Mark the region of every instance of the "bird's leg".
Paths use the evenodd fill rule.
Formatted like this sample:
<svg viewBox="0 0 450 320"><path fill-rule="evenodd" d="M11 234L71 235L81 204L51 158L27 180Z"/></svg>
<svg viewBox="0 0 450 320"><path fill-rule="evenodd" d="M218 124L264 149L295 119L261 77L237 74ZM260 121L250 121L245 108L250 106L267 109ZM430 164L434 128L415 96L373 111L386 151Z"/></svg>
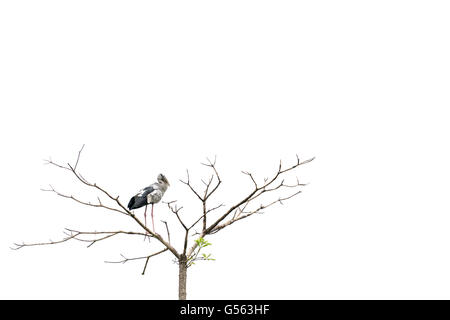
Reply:
<svg viewBox="0 0 450 320"><path fill-rule="evenodd" d="M144 215L145 227L147 227L146 224L146 218L147 204L145 207Z"/></svg>
<svg viewBox="0 0 450 320"><path fill-rule="evenodd" d="M151 212L152 222L153 232L155 232L154 226L153 211L153 205L154 205L152 202L152 208Z"/></svg>
<svg viewBox="0 0 450 320"><path fill-rule="evenodd" d="M145 227L147 227L146 222L146 217L147 205L145 206L144 217ZM146 236L144 236L144 242L146 238L148 233L146 229Z"/></svg>

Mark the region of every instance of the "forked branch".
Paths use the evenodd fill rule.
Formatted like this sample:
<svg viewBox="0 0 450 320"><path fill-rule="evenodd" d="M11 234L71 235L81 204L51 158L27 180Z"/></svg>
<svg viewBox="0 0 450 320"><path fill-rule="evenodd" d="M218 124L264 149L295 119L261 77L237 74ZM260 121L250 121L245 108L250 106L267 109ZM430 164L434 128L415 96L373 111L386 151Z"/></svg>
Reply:
<svg viewBox="0 0 450 320"><path fill-rule="evenodd" d="M130 231L124 231L120 230L116 231L78 231L73 229L65 228L64 235L66 236L61 239L54 241L50 239L48 242L32 243L14 243L14 247L10 249L17 250L26 247L36 246L57 244L65 242L71 240L77 240L83 242L89 243L87 247L90 247L94 244L100 241L108 239L119 234L138 235L145 236L145 233ZM88 236L90 238L82 237L84 236Z"/></svg>
<svg viewBox="0 0 450 320"><path fill-rule="evenodd" d="M147 228L143 222L138 218L136 217L134 213L126 208L124 204L119 200L119 196L113 196L111 192L100 186L96 183L89 182L77 169L84 146L79 150L75 164L73 166L69 163L65 165L54 162L51 158L45 161L46 164L54 166L60 169L70 171L75 176L78 181L87 186L95 189L116 205L114 206L105 205L99 197L97 197L98 203L94 203L82 200L75 196L62 193L58 191L50 185L50 189L42 189L43 191L52 192L61 197L70 199L83 205L93 207L101 208L126 215L135 221L145 232L140 234L145 234L158 240L161 244L175 255L175 257L179 258L179 254L173 246L160 235ZM81 234L71 234L61 240L30 244L21 244L16 247L19 248L26 246L41 245L47 245L65 242L72 239L80 240L77 237ZM113 235L103 237L106 239ZM100 240L99 238L95 242Z"/></svg>
<svg viewBox="0 0 450 320"><path fill-rule="evenodd" d="M124 259L117 261L105 261L105 263L113 263L111 264L119 263L123 264L129 261L133 261L146 259L145 260L145 262L144 267L142 273L142 275L144 275L149 261L149 259L162 253L168 250L168 248L165 248L155 253L151 254L147 256L138 257L132 258L128 258L121 254L121 257Z"/></svg>
<svg viewBox="0 0 450 320"><path fill-rule="evenodd" d="M207 204L207 200L217 191L222 182L219 174L216 168L216 156L212 162L208 157L206 163L200 163L203 165L210 168L213 172L207 182L201 180L205 187L204 192L198 192L192 185L190 180L189 171L187 171L187 177L186 181L180 180L183 184L187 185L190 189L202 203L202 216L190 227L192 228L198 221L203 220L203 225L202 230L205 231L207 224L207 214L212 211L217 209L224 204L212 208L208 208Z"/></svg>
<svg viewBox="0 0 450 320"><path fill-rule="evenodd" d="M285 175L302 165L311 162L314 158L301 161L297 154L295 163L284 168L281 160L276 171L271 178L265 178L262 183L258 183L255 177L252 173L245 171L241 171L252 181L253 189L247 195L227 210L217 219L207 227L204 225L202 232L200 234L200 239L210 234L216 233L226 227L238 221L246 218L257 213L262 213L262 210L267 208L277 203L283 204L283 201L290 199L301 193L301 190L295 190L291 193L286 195L279 194L274 200L266 201L268 200L261 201L257 207L253 205L253 209L248 209L265 194L269 196L277 192L283 192L286 190L297 189L305 185L296 178L296 183L285 183ZM195 243L188 252L188 257L192 255L199 244ZM225 220L231 215L231 219ZM216 172L215 167L212 166Z"/></svg>
<svg viewBox="0 0 450 320"><path fill-rule="evenodd" d="M296 176L294 182L285 182L294 180L289 173L293 172L296 168L312 161L314 158L302 161L297 157L295 162L289 166L284 166L281 161L272 176L265 178L261 183L253 173L246 171L241 172L250 179L251 187L247 194L234 204L223 211L224 203L210 205L209 201L214 193L215 194L222 182L216 166L216 157L212 162L209 158L203 165L210 169L210 174L207 179L201 180L205 188L200 191L193 186L188 170L186 180L181 180L202 204L202 211L200 216L188 224L182 218L180 213L183 207L177 205L176 201L164 202L175 216L185 232L183 250L180 254L171 244L169 225L166 221L162 221L165 225L167 233L167 239L145 226L143 222L119 200L119 196L115 196L104 188L95 183L88 181L78 170L81 154L85 145L79 150L74 166L69 163L65 165L55 162L50 158L45 163L75 175L77 181L95 190L100 194L94 202L88 201L76 196L58 191L51 185L42 191L51 192L62 198L69 199L85 206L99 208L124 215L134 220L140 228L141 232L120 230L112 231L82 231L66 228L64 232L64 237L60 240L35 243L15 243L12 249L16 250L24 247L57 244L73 240L85 242L89 248L96 243L116 236L120 234L148 236L158 240L164 248L154 253L140 257L130 258L121 255L123 259L118 261L104 261L108 263L124 263L137 260L146 260L142 273L145 273L149 259L169 250L178 260L187 258L190 266L197 260L214 260L208 255L199 256L200 248L209 244L203 237L214 234L236 222L262 212L266 209L276 204L281 204L301 193L301 187L305 186ZM201 232L193 234L199 237L188 251L189 232L202 220ZM211 223L211 215L212 211L220 213Z"/></svg>

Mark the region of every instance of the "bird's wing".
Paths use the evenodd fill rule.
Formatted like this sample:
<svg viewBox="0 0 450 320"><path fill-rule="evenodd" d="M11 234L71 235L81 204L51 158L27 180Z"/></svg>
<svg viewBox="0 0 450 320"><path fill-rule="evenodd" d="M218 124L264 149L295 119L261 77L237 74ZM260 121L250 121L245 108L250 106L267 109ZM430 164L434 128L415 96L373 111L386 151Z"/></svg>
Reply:
<svg viewBox="0 0 450 320"><path fill-rule="evenodd" d="M148 194L152 193L155 189L154 185L151 185L139 191L139 193L135 196L140 197L147 197Z"/></svg>
<svg viewBox="0 0 450 320"><path fill-rule="evenodd" d="M154 185L151 185L139 191L136 195L131 198L128 204L128 209L136 209L146 205L147 203L147 196L153 192L155 191Z"/></svg>
<svg viewBox="0 0 450 320"><path fill-rule="evenodd" d="M163 193L161 190L157 189L155 189L155 190L148 194L147 197L147 203L156 203L160 201L162 199Z"/></svg>

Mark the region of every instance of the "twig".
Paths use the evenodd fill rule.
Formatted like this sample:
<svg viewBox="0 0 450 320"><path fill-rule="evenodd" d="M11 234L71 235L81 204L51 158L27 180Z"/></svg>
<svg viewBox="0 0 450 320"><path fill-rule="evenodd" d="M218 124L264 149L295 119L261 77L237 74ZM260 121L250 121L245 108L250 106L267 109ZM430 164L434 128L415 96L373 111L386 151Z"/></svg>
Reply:
<svg viewBox="0 0 450 320"><path fill-rule="evenodd" d="M123 259L124 260L114 261L105 261L105 263L109 263L114 264L121 263L123 264L129 261L132 261L146 259L144 267L142 273L142 275L144 275L148 264L149 259L164 252L168 250L168 248L165 248L155 253L151 254L147 256L138 257L132 258L126 258L122 253L121 256Z"/></svg>
<svg viewBox="0 0 450 320"><path fill-rule="evenodd" d="M55 189L54 189L52 185L49 185L50 189L43 189L42 187L41 191L48 192L53 192L57 195L61 197L70 199L84 205L93 207L102 208L113 211L128 215L128 213L124 211L111 207L102 204L102 203L99 197L97 197L99 204L94 204L90 202L83 201L77 198L72 195L67 195L59 192Z"/></svg>
<svg viewBox="0 0 450 320"><path fill-rule="evenodd" d="M163 200L163 203L166 203L168 207L176 216L178 220L185 230L187 229L186 225L185 224L180 217L178 212L184 207L179 207L179 209L175 203L175 206L173 206L171 205L177 201L175 199L174 201L164 202Z"/></svg>
<svg viewBox="0 0 450 320"><path fill-rule="evenodd" d="M241 171L251 179L253 186L253 190L239 202L232 206L214 222L206 228L205 223L206 219L204 219L204 224L202 232L200 234L200 238L212 233L215 233L219 230L237 221L245 218L255 213L261 213L261 210L270 206L278 202L282 205L282 201L289 199L300 193L302 191L298 191L291 195L286 197L279 197L277 200L265 205L260 205L260 207L252 211L248 212L244 211L247 206L264 194L273 192L282 188L294 188L304 186L304 184L300 184L297 178L297 184L285 184L284 179L278 184L274 186L275 181L284 174L304 164L311 162L314 158L303 161L296 155L296 163L283 169L283 164L281 160L280 161L276 172L271 179L265 177L263 184L259 185L256 180L250 172ZM192 254L199 244L195 243L188 251L188 257ZM233 214L232 219L227 222L221 224L232 212ZM205 215L205 208L204 210L204 217ZM210 165L214 168L213 164Z"/></svg>
<svg viewBox="0 0 450 320"><path fill-rule="evenodd" d="M143 222L134 215L134 213L129 210L123 205L119 199L119 196L113 197L111 193L106 190L95 183L90 182L79 173L76 170L82 151L84 147L84 145L79 152L75 166L70 165L70 163L67 163L67 166L61 165L54 162L50 159L46 161L46 163L67 170L71 171L80 182L87 186L94 188L99 191L105 195L111 200L115 202L120 209L104 206L98 197L99 204L95 204L88 202L82 201L72 196L65 195L60 193L56 192L52 186L50 190L43 190L48 191L52 191L63 197L71 199L85 205L96 207L102 207L114 211L118 212L123 213L129 216L142 228L149 234L163 244L170 251L179 259L179 254L176 249L167 242L158 234L147 228Z"/></svg>
<svg viewBox="0 0 450 320"><path fill-rule="evenodd" d="M62 243L72 239L77 240L83 242L89 242L88 248L92 246L95 243L109 238L119 234L138 235L145 235L144 233L129 231L124 231L120 230L116 231L89 231L91 232L72 230L74 229L64 228L70 233L62 232L67 236L62 239L57 241L53 241L37 243L24 243L20 244L14 243L15 247L10 249L17 250L26 247L44 245L50 245ZM83 235L105 235L95 239L90 239L78 238Z"/></svg>
<svg viewBox="0 0 450 320"><path fill-rule="evenodd" d="M170 234L167 222L162 220L160 221L163 222L165 224L167 232L168 238L169 245L171 243L170 238Z"/></svg>
<svg viewBox="0 0 450 320"><path fill-rule="evenodd" d="M82 151L85 145L84 143L83 145L80 150L79 149L78 155L74 168L74 170L76 170L80 157Z"/></svg>

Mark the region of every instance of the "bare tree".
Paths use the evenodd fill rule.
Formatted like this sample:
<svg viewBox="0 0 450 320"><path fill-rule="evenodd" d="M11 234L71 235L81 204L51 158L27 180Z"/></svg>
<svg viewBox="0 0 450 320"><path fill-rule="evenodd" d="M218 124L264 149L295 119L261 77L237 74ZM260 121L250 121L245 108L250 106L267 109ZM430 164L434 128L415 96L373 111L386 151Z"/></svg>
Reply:
<svg viewBox="0 0 450 320"><path fill-rule="evenodd" d="M106 240L120 234L132 236L148 236L155 239L162 245L162 249L143 256L128 258L123 255L121 260L115 261L104 261L108 263L123 263L140 260L145 261L142 274L145 274L149 259L153 257L168 251L173 255L179 266L179 299L186 299L186 291L187 269L200 260L214 260L210 255L200 254L201 250L211 244L206 240L207 236L214 234L235 223L256 214L262 213L266 209L278 203L282 203L300 194L300 187L305 186L297 177L293 183L286 183L286 178L292 178L295 169L307 163L311 162L314 158L302 161L298 156L293 164L285 167L280 160L278 167L269 178L265 178L260 183L251 172L241 171L250 179L252 187L243 198L227 208L223 203L210 206L209 199L219 188L222 181L216 166L216 159L201 164L211 169L211 174L207 180L201 180L204 186L202 190L197 189L193 186L188 170L185 180L180 180L201 204L202 208L201 214L194 220L187 224L183 219L181 212L183 207L177 205L177 201L164 202L184 231L184 239L181 249L177 249L171 244L169 227L167 222L163 221L167 234L163 236L146 227L142 221L119 200L119 196L115 196L105 188L86 179L77 169L84 144L78 153L75 164L59 164L50 159L45 162L74 176L78 182L100 193L95 203L83 200L78 197L59 192L51 185L42 191L53 193L58 196L69 199L85 206L94 207L125 215L136 223L140 231L115 230L111 231L81 231L68 228L64 230L64 236L61 240L36 243L14 243L14 250L32 246L59 244L71 240L76 240L87 243L89 247L100 241ZM193 230L201 221L201 231ZM195 240L190 244L190 236L194 236ZM110 204L106 204L105 199L107 199Z"/></svg>

